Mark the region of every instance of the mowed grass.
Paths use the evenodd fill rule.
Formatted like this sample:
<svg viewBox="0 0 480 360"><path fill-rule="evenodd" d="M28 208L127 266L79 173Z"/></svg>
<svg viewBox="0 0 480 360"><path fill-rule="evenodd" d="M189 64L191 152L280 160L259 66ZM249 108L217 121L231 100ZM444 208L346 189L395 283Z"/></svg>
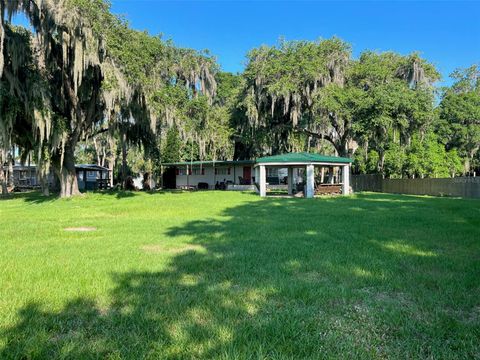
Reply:
<svg viewBox="0 0 480 360"><path fill-rule="evenodd" d="M70 200L45 199L35 194L15 195L14 199L0 201L0 359L54 358L163 359L199 358L252 359L388 358L480 358L480 201L458 199L370 194L343 197L312 199L260 198L254 194L214 191L189 193L119 193L91 194ZM95 231L84 232L64 231L71 227L95 227Z"/></svg>

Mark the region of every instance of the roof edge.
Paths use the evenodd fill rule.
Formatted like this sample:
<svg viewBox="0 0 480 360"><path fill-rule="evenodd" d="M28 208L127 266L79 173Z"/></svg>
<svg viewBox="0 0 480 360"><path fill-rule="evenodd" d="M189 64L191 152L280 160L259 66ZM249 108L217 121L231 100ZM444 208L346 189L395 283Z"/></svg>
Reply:
<svg viewBox="0 0 480 360"><path fill-rule="evenodd" d="M207 161L195 161L177 162L163 163L160 165L165 166L177 166L198 165L233 165L252 164L252 165L256 162L253 160L219 160L217 161L209 160Z"/></svg>

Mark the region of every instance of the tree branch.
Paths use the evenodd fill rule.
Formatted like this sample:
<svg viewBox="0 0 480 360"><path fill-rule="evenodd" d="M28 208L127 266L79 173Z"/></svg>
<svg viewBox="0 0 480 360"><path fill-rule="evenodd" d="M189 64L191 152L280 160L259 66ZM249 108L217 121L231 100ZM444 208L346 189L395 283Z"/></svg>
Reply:
<svg viewBox="0 0 480 360"><path fill-rule="evenodd" d="M108 127L106 128L102 128L93 133L88 136L88 138L91 138L96 137L96 136L106 132L110 130L110 128ZM86 137L82 139L82 141L86 141L87 139Z"/></svg>
<svg viewBox="0 0 480 360"><path fill-rule="evenodd" d="M294 130L295 131L301 133L308 134L306 135L312 136L318 139L324 139L328 141L333 145L336 146L336 144L332 137L328 135L324 134L321 134L313 132L304 128L299 127L295 127Z"/></svg>

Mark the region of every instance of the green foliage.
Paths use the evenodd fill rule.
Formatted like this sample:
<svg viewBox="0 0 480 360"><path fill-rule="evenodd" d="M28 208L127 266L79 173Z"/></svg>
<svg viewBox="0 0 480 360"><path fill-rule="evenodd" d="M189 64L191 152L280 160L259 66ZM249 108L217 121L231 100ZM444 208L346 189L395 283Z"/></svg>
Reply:
<svg viewBox="0 0 480 360"><path fill-rule="evenodd" d="M379 162L380 158L378 152L374 150L368 150L367 152L365 148L361 147L355 152L353 167L354 165L355 172L362 174L370 174L377 173L378 171Z"/></svg>
<svg viewBox="0 0 480 360"><path fill-rule="evenodd" d="M152 173L155 169L154 165L151 159L148 158L144 155L146 154L145 150L140 147L134 147L129 147L127 158L127 165L132 175L136 176L135 175L147 173Z"/></svg>
<svg viewBox="0 0 480 360"><path fill-rule="evenodd" d="M462 162L456 150L446 151L444 146L439 142L436 134L432 133L428 133L423 139L417 135L413 136L410 148L407 153L407 157L405 167L405 172L412 177L448 177L461 174L462 170Z"/></svg>
<svg viewBox="0 0 480 360"><path fill-rule="evenodd" d="M358 147L366 144L380 154L378 167L383 173L386 153L391 148L405 146L413 134L429 130L434 120L434 89L431 85L440 77L435 68L416 53L404 56L390 52L384 53L364 52L357 61L352 59L349 45L336 38L314 42L299 41L287 42L282 40L278 46L254 48L249 54L249 62L244 74L246 81L243 106L253 128L258 134L259 142L264 141L271 151L285 151L293 146L293 133L303 132L309 135L305 140L304 148L309 148L313 142L318 151L323 140L329 141L338 155L352 156ZM396 164L388 172L398 173L402 164ZM243 127L243 133L249 133L252 129ZM275 141L281 146L271 146ZM270 130L271 137L264 136ZM361 171L367 171L364 165Z"/></svg>
<svg viewBox="0 0 480 360"><path fill-rule="evenodd" d="M388 142L388 147L384 150L383 169L383 174L387 177L391 178L414 177L449 177L462 174L463 170L462 160L456 149L447 151L445 147L438 139L438 135L429 131L426 135L414 134L411 139L409 145L404 145L394 142ZM354 168L356 172L366 174L377 173L382 163L381 155L375 150L369 150L368 155L362 146L356 151L354 162Z"/></svg>
<svg viewBox="0 0 480 360"><path fill-rule="evenodd" d="M480 165L479 157L480 141L480 72L477 65L475 65L465 70L457 70L452 76L456 81L451 88L446 90L440 104L439 115L443 121L440 128L441 132L448 147L458 149L458 154L465 159L467 172L471 167Z"/></svg>
<svg viewBox="0 0 480 360"><path fill-rule="evenodd" d="M383 167L384 173L387 177L394 178L400 178L403 174L403 170L407 156L405 155L404 150L400 145L396 143L392 143L389 147L385 152L385 155Z"/></svg>
<svg viewBox="0 0 480 360"><path fill-rule="evenodd" d="M215 103L221 106L226 106L230 109L237 105L241 91L244 86L244 79L241 75L224 72L218 72L216 75L216 81L218 86L216 95L215 99Z"/></svg>
<svg viewBox="0 0 480 360"><path fill-rule="evenodd" d="M181 159L181 153L180 155L181 147L181 140L176 126L173 126L167 130L166 140L161 153L161 158L163 163L179 162Z"/></svg>
<svg viewBox="0 0 480 360"><path fill-rule="evenodd" d="M96 154L95 148L90 144L81 144L77 147L75 155L75 160L77 164L93 164L97 163Z"/></svg>
<svg viewBox="0 0 480 360"><path fill-rule="evenodd" d="M350 58L350 45L337 38L314 41L287 41L281 40L278 46L263 46L248 52L248 63L244 73L245 83L244 98L241 102L250 125L240 127L242 133L256 132L261 143L257 144L254 155L262 154L267 148L272 152L284 152L292 148L294 132L310 131L315 125L313 121L312 106L316 90L329 84L342 84L344 80L344 73L349 64ZM303 147L308 148L310 144L305 143ZM314 140L319 140L321 136L316 136ZM339 149L339 144L333 144Z"/></svg>
<svg viewBox="0 0 480 360"><path fill-rule="evenodd" d="M200 148L198 142L196 142L191 140L187 140L180 149L180 160L183 161L194 161L200 159Z"/></svg>
<svg viewBox="0 0 480 360"><path fill-rule="evenodd" d="M77 11L81 13L83 17L89 21L93 30L97 36L101 36L105 35L105 29L112 29L115 23L119 23L119 19L110 12L111 4L111 0L67 0L66 3L67 7L66 8L67 11Z"/></svg>
<svg viewBox="0 0 480 360"><path fill-rule="evenodd" d="M434 89L426 84L438 78L438 73L432 73L431 66L421 59L413 55L405 57L390 52L379 54L368 52L362 54L359 60L351 69L351 80L348 84L363 92L362 96L356 96L358 100L353 107L356 122L354 127L356 136L360 136L360 142L368 141L369 146L374 148L382 155L391 148L399 149L397 145L405 145L409 140L411 136L419 131L424 131L430 127L434 119ZM412 57L418 61L424 74L413 80L402 75L408 71L405 67L412 62ZM430 74L428 78L426 74Z"/></svg>

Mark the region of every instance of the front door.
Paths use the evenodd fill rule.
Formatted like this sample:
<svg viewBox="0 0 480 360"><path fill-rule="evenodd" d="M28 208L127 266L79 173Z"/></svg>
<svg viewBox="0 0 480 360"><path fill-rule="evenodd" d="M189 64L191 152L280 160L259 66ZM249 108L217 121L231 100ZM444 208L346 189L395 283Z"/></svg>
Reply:
<svg viewBox="0 0 480 360"><path fill-rule="evenodd" d="M246 166L244 167L243 168L243 177L245 184L251 184L251 168L250 166Z"/></svg>

